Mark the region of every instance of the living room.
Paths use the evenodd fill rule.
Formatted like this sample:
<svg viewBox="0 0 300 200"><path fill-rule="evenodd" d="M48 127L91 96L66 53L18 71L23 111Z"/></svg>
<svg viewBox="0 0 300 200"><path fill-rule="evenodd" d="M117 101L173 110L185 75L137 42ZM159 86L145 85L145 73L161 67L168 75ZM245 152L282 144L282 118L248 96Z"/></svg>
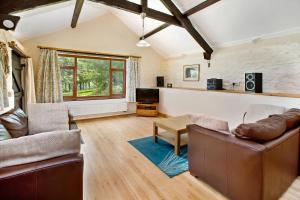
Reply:
<svg viewBox="0 0 300 200"><path fill-rule="evenodd" d="M299 157L300 97L300 27L299 0L270 0L107 0L17 0L0 3L0 200L51 199L215 199L251 200L300 199Z"/></svg>

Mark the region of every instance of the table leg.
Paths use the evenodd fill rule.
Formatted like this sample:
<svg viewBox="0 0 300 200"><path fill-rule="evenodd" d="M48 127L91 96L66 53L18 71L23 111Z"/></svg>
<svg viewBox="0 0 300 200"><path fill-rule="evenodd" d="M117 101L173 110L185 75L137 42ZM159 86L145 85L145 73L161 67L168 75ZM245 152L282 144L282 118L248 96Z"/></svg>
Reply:
<svg viewBox="0 0 300 200"><path fill-rule="evenodd" d="M158 128L154 122L153 125L153 142L156 143L157 143L157 142Z"/></svg>
<svg viewBox="0 0 300 200"><path fill-rule="evenodd" d="M176 133L175 139L175 143L174 148L176 155L179 155L180 153L180 134L178 133Z"/></svg>

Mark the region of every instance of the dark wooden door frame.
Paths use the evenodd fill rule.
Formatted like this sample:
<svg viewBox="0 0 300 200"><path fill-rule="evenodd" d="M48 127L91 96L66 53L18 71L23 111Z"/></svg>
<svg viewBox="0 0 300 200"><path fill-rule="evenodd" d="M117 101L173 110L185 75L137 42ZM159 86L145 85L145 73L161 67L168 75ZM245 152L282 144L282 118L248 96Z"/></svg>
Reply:
<svg viewBox="0 0 300 200"><path fill-rule="evenodd" d="M22 55L21 55L17 52L13 50L12 53L12 64L13 62L12 69L12 77L13 85L16 87L17 91L14 91L15 102L16 104L16 100L20 99L20 102L19 100L18 104L19 105L15 104L15 108L19 106L20 107L22 108L24 102L23 101L24 91L22 83L22 71L24 68L26 66L21 63ZM15 57L16 56L17 56L19 60L19 62L18 60L19 66L14 65L17 63L14 61ZM18 70L20 74L18 74L17 75L16 70Z"/></svg>

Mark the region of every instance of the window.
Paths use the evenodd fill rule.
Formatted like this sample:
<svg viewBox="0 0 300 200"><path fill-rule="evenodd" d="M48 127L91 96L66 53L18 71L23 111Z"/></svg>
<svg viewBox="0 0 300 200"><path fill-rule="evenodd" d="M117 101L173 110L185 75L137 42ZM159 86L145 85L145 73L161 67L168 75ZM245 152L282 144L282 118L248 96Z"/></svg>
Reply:
<svg viewBox="0 0 300 200"><path fill-rule="evenodd" d="M89 56L75 55L59 54L59 64L61 68L62 79L63 95L65 100L76 100L93 99L116 98L124 98L126 91L125 87L126 67L126 61L122 59L104 58Z"/></svg>

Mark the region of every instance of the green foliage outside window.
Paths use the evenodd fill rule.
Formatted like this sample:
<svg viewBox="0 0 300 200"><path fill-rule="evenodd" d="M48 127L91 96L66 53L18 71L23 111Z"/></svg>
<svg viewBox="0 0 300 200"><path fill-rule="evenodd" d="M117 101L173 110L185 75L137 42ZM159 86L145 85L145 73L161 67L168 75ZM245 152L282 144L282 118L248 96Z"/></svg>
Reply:
<svg viewBox="0 0 300 200"><path fill-rule="evenodd" d="M110 61L108 60L86 59L80 58L76 61L78 62L77 81L77 96L109 96L109 86L110 78L109 74L110 66Z"/></svg>
<svg viewBox="0 0 300 200"><path fill-rule="evenodd" d="M75 89L76 91L75 97L91 97L119 95L123 95L125 68L125 64L124 60L119 60L101 59L95 58L75 57L59 56L59 64L61 67L63 94L66 97L72 97ZM74 88L74 77L76 78L77 84L76 88ZM112 80L110 80L110 72L112 77ZM110 92L110 85L112 86L112 90ZM75 77L75 72L77 72L77 77Z"/></svg>

